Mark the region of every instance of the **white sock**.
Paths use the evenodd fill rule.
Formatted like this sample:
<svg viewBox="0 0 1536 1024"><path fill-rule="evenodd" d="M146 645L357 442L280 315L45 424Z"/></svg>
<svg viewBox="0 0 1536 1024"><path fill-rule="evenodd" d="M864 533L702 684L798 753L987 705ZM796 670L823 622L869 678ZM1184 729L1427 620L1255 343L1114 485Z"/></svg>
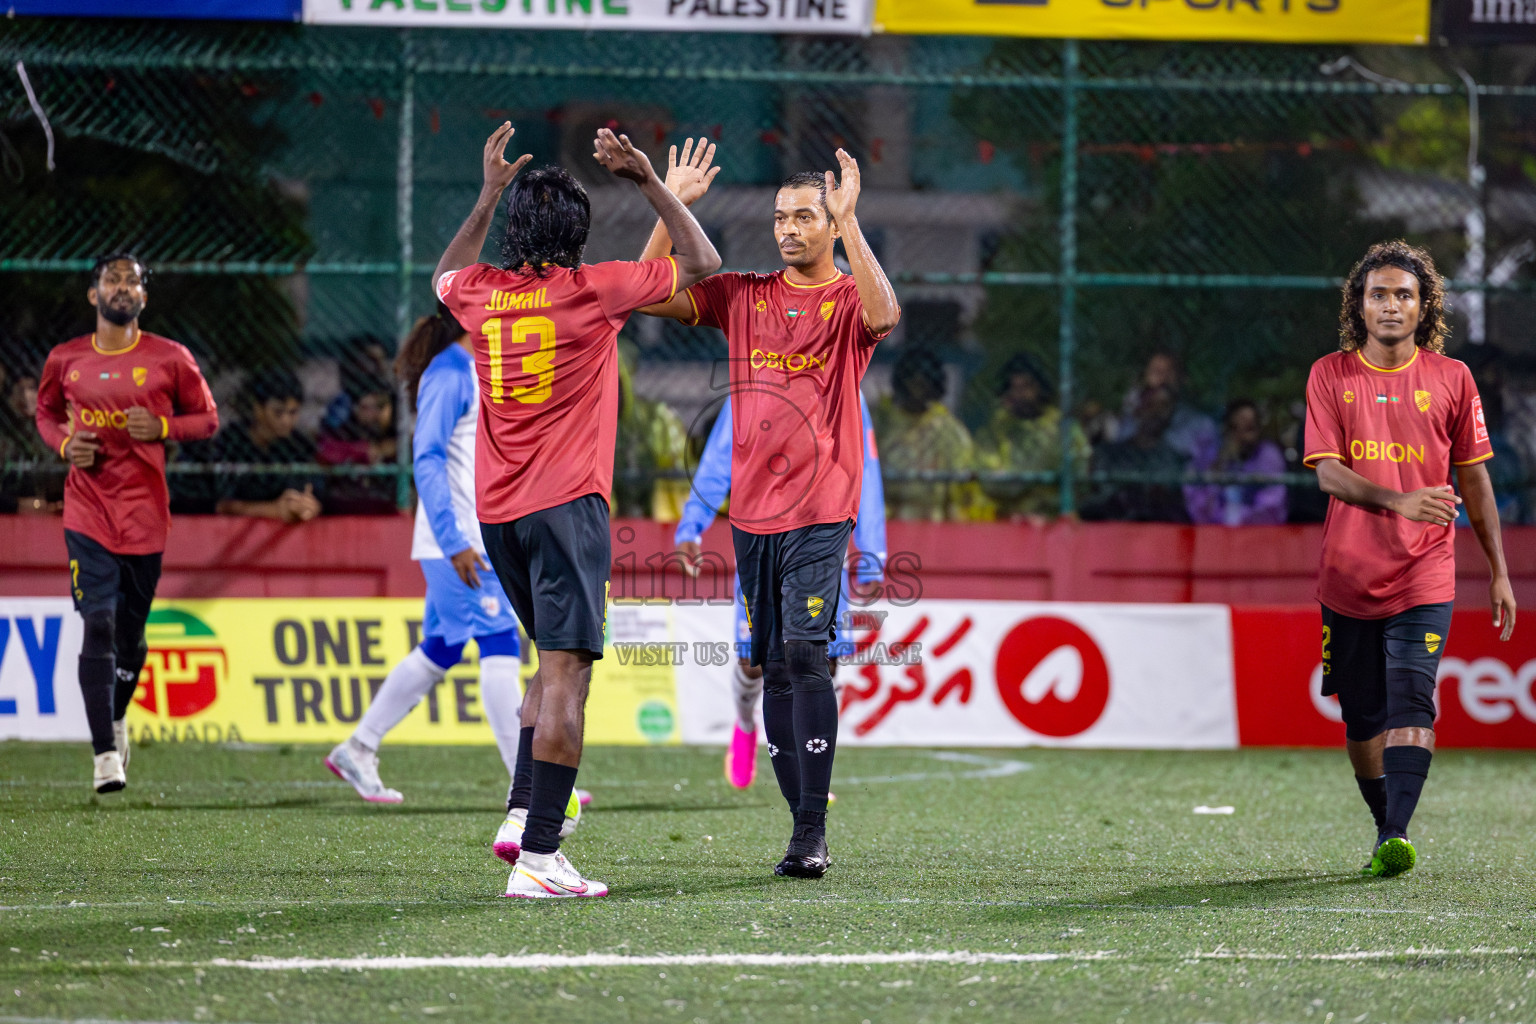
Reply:
<svg viewBox="0 0 1536 1024"><path fill-rule="evenodd" d="M763 691L763 678L760 674L755 680L747 676L739 661L734 668L731 682L733 698L737 709L739 727L744 732L756 732L756 710Z"/></svg>
<svg viewBox="0 0 1536 1024"><path fill-rule="evenodd" d="M447 671L434 663L417 646L390 671L352 735L353 740L375 750L379 747L384 736L403 720L432 687L443 680Z"/></svg>
<svg viewBox="0 0 1536 1024"><path fill-rule="evenodd" d="M481 701L500 753L510 777L514 774L520 739L522 693L520 683L520 659L509 655L480 658L480 689Z"/></svg>

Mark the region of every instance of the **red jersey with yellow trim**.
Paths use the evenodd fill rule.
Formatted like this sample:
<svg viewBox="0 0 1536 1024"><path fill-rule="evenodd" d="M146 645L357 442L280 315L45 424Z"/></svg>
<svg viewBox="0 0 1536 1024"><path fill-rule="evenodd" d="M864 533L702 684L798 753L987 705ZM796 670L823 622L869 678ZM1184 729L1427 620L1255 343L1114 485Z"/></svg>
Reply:
<svg viewBox="0 0 1536 1024"><path fill-rule="evenodd" d="M634 308L671 299L676 294L677 268L671 256L642 262L615 261L569 268L552 267L541 278L528 269L504 270L482 263L442 275L437 294L473 339L480 396L476 448L477 515L482 523L503 523L595 493L610 500L619 399L617 336Z"/></svg>
<svg viewBox="0 0 1536 1024"><path fill-rule="evenodd" d="M1331 353L1313 364L1308 383L1304 463L1312 468L1325 459L1337 459L1371 482L1402 492L1452 483L1452 468L1485 461L1493 455L1478 393L1467 365L1449 357L1417 349L1412 360L1391 371L1370 364L1360 351ZM1332 497L1327 510L1317 597L1329 609L1353 618L1381 619L1418 605L1450 601L1455 597L1454 528L1413 521L1391 512L1367 510Z"/></svg>
<svg viewBox="0 0 1536 1024"><path fill-rule="evenodd" d="M728 339L733 422L731 524L753 534L777 534L809 525L856 519L864 459L863 424L858 390L878 338L866 326L855 279L842 274L813 287L791 284L782 271L770 274L725 273L709 277L687 290L698 323L723 329Z"/></svg>
<svg viewBox="0 0 1536 1024"><path fill-rule="evenodd" d="M95 347L94 335L79 336L54 348L46 359L39 386L36 425L45 442L62 455L63 444L76 429L93 432L99 445L92 467L70 466L65 482L63 528L84 534L117 554L150 554L164 551L170 522L164 440L201 440L212 436L219 426L215 404L194 357L181 343L142 331L131 347L108 353ZM127 410L135 406L146 407L162 424L162 440L134 441L126 429Z"/></svg>

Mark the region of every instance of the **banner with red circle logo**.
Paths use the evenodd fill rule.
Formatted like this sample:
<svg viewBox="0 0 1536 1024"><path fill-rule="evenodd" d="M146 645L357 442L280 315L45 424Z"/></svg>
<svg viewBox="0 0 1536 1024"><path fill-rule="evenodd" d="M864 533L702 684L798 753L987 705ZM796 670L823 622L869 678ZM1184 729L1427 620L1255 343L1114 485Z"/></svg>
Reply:
<svg viewBox="0 0 1536 1024"><path fill-rule="evenodd" d="M839 666L841 728L838 742L870 745L993 746L1035 745L1143 748L1228 748L1238 742L1229 611L1225 606L1098 604L923 600L903 607L882 602L854 610L848 620L857 652ZM678 678L684 742L728 742L733 718L727 685L731 669L684 666ZM729 626L731 610L702 607L679 619L679 640L701 640Z"/></svg>

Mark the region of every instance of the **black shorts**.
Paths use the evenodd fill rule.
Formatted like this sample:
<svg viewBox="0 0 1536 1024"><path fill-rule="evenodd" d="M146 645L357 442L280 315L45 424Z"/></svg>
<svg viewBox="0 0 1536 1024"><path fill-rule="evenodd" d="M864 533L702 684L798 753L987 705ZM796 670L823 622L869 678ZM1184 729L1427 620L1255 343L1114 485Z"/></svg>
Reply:
<svg viewBox="0 0 1536 1024"><path fill-rule="evenodd" d="M1323 676L1322 695L1337 694L1349 741L1366 741L1391 728L1433 727L1435 712L1434 697L1438 668L1448 635L1452 612L1452 602L1416 606L1388 618L1372 620L1355 619L1322 607L1323 632L1322 649Z"/></svg>
<svg viewBox="0 0 1536 1024"><path fill-rule="evenodd" d="M529 514L509 523L480 524L487 554L516 615L531 640L544 650L587 650L600 659L603 655L611 561L609 506L603 497L593 494Z"/></svg>
<svg viewBox="0 0 1536 1024"><path fill-rule="evenodd" d="M751 636L749 661L755 666L784 659L784 642L799 640L830 643L834 637L838 618L842 576L853 522L849 520L835 523L810 525L781 533L759 535L732 528L738 573Z"/></svg>
<svg viewBox="0 0 1536 1024"><path fill-rule="evenodd" d="M119 622L143 624L147 620L161 573L162 553L127 555L114 553L94 539L76 531L64 530L69 559L70 587L75 608L82 616L101 611L113 612Z"/></svg>

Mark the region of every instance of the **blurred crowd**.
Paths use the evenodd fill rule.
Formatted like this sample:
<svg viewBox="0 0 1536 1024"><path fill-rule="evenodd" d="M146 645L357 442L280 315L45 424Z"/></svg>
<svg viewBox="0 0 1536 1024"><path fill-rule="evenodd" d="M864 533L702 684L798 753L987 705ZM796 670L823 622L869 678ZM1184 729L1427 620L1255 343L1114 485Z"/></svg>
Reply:
<svg viewBox="0 0 1536 1024"><path fill-rule="evenodd" d="M888 393L869 396L890 519L1048 523L1061 515L1059 476L1065 452L1075 484L1076 516L1086 520L1241 525L1321 521L1327 501L1313 483L1263 481L1264 476L1302 472L1302 396L1277 409L1240 396L1213 410L1192 399L1177 354L1164 348L1149 352L1136 380L1117 403L1085 402L1065 434L1054 382L1046 370L1027 354L1010 358L992 383L990 401L973 423L957 415L958 377L931 348L902 348L890 369ZM353 359L314 358L292 368L236 369L210 376L223 423L215 438L173 451L172 502L176 513L264 517L298 524L322 515L392 514L399 508L397 395L388 342L365 336L347 344ZM613 500L614 515L675 521L689 493L688 477L712 422L696 424L693 434L668 404L638 394L632 381L637 349L621 343L621 402ZM1536 462L1536 359L1512 357L1492 346L1467 346L1454 354L1469 364L1479 388L1496 457L1490 465L1504 523L1536 522L1536 490L1527 481ZM33 425L40 368L0 364L0 465L0 513L53 513L61 507L64 466L41 441Z"/></svg>

